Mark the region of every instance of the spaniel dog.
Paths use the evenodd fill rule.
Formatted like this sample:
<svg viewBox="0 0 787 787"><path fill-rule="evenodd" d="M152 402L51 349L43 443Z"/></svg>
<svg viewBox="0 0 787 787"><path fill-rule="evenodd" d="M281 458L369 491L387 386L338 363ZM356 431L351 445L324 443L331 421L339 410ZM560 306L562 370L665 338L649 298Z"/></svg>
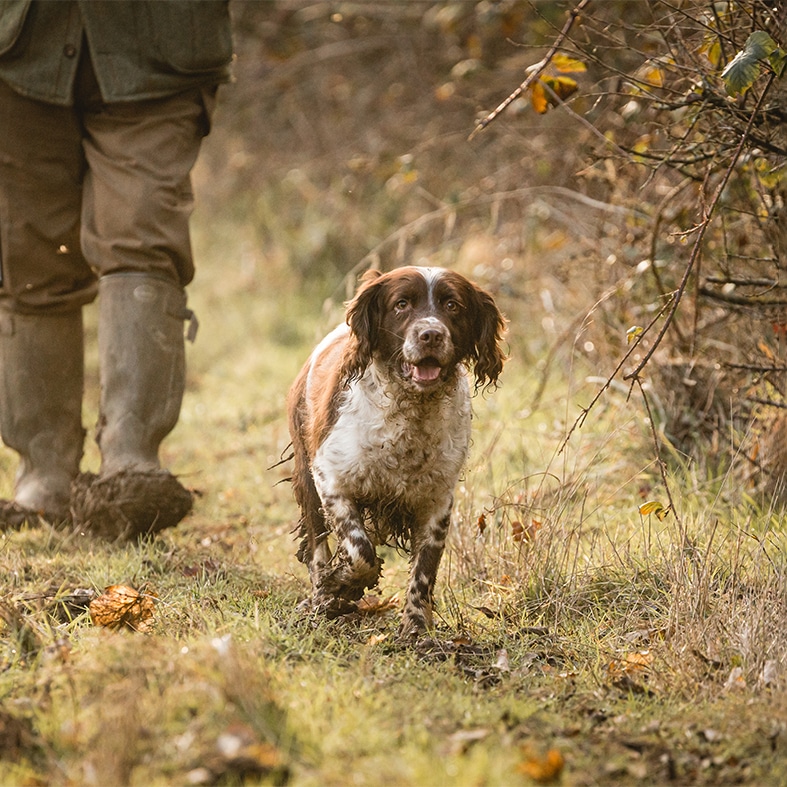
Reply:
<svg viewBox="0 0 787 787"><path fill-rule="evenodd" d="M454 490L467 455L471 428L471 396L467 366L472 366L476 390L495 384L505 362L500 341L505 322L491 295L461 275L441 268L404 267L387 273L368 271L347 310L346 321L317 346L289 391L288 410L295 465L293 479L294 494L301 511L299 560L308 565L312 587L311 608L332 618L355 609L366 588L377 585L382 565L375 545L391 544L410 551L410 578L400 629L401 636L414 636L431 627L433 589L448 530ZM335 551L328 545L329 532L335 535Z"/></svg>

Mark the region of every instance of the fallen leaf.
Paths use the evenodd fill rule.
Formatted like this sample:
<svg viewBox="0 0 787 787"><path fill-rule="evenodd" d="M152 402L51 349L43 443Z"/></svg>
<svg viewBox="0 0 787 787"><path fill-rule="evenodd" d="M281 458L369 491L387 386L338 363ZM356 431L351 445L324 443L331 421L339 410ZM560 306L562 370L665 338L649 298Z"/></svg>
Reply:
<svg viewBox="0 0 787 787"><path fill-rule="evenodd" d="M363 615L371 615L380 614L397 608L399 604L399 598L395 595L384 598L374 595L366 595L357 602L357 612Z"/></svg>
<svg viewBox="0 0 787 787"><path fill-rule="evenodd" d="M529 749L525 749L525 759L517 766L517 770L538 783L546 784L557 781L561 774L564 766L564 757L557 749L552 748L542 755L534 752Z"/></svg>
<svg viewBox="0 0 787 787"><path fill-rule="evenodd" d="M90 616L94 625L111 629L127 628L140 632L146 632L151 629L154 621L155 601L156 595L149 592L142 593L131 587L124 585L111 585L106 588L103 594L91 602L89 608Z"/></svg>
<svg viewBox="0 0 787 787"><path fill-rule="evenodd" d="M653 661L653 654L648 650L643 650L625 654L621 659L614 659L609 663L607 668L608 672L614 679L624 674L631 675L646 675L649 671Z"/></svg>
<svg viewBox="0 0 787 787"><path fill-rule="evenodd" d="M508 653L504 647L497 652L497 659L495 663L494 668L502 672L510 672L510 663Z"/></svg>
<svg viewBox="0 0 787 787"><path fill-rule="evenodd" d="M447 742L448 744L448 753L453 755L466 753L471 745L484 739L490 734L490 730L482 728L476 728L478 729L460 730L448 736Z"/></svg>
<svg viewBox="0 0 787 787"><path fill-rule="evenodd" d="M187 577L206 577L218 573L222 567L218 561L209 558L199 563L187 566L182 569L182 573Z"/></svg>
<svg viewBox="0 0 787 787"><path fill-rule="evenodd" d="M639 694L653 694L652 690L645 682L649 676L650 670L653 660L653 656L649 649L625 654L622 658L612 660L607 666L607 671L612 684L623 691Z"/></svg>
<svg viewBox="0 0 787 787"><path fill-rule="evenodd" d="M761 672L758 681L761 686L774 686L778 681L779 674L778 665L775 660L767 660L764 664Z"/></svg>
<svg viewBox="0 0 787 787"><path fill-rule="evenodd" d="M745 689L747 685L742 668L736 665L731 671L725 683L724 688L726 690L741 689Z"/></svg>

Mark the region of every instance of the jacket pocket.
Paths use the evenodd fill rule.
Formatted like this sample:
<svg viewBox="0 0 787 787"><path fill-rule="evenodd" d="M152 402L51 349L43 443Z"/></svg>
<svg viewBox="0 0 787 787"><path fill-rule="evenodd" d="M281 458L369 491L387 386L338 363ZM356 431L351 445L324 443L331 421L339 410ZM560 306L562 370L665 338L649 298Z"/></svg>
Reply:
<svg viewBox="0 0 787 787"><path fill-rule="evenodd" d="M0 0L0 57L10 51L19 38L32 0Z"/></svg>

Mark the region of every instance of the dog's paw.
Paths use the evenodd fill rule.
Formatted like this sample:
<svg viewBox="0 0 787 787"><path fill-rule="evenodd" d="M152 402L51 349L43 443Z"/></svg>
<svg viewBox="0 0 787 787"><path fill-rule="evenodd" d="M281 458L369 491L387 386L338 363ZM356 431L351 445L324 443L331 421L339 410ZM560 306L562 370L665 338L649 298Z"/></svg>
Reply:
<svg viewBox="0 0 787 787"><path fill-rule="evenodd" d="M408 610L403 613L402 620L398 629L397 636L398 640L410 643L414 643L426 634L430 627L427 621L426 615L420 610Z"/></svg>
<svg viewBox="0 0 787 787"><path fill-rule="evenodd" d="M312 612L319 615L323 615L326 619L331 620L357 612L357 602L339 597L327 595L320 595L310 599L310 608Z"/></svg>
<svg viewBox="0 0 787 787"><path fill-rule="evenodd" d="M340 547L330 564L326 565L321 571L317 581L318 593L355 602L362 598L366 589L375 587L378 583L381 574L382 562L374 553L370 563L365 557L349 554L344 548Z"/></svg>

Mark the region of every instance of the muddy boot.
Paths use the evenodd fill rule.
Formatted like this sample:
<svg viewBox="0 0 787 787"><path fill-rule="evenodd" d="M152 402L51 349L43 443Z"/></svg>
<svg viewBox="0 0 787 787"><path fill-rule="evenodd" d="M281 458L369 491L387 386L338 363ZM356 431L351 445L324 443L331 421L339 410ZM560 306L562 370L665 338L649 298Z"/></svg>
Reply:
<svg viewBox="0 0 787 787"><path fill-rule="evenodd" d="M177 423L185 384L184 319L189 316L184 290L168 280L138 273L120 273L103 276L99 282L99 354L101 389L100 410L97 438L102 458L99 476L84 474L79 476L72 487L72 515L75 523L89 531L111 539L126 538L152 533L175 525L191 510L192 496L169 471L161 470L158 453L160 444Z"/></svg>
<svg viewBox="0 0 787 787"><path fill-rule="evenodd" d="M20 463L16 479L14 500L0 500L0 530L18 527L26 521L33 523L40 517L56 525L66 521L69 514L70 487L79 470L85 433L81 421L83 386L83 328L81 311L59 315L27 315L0 309L0 431L4 443L20 455Z"/></svg>

